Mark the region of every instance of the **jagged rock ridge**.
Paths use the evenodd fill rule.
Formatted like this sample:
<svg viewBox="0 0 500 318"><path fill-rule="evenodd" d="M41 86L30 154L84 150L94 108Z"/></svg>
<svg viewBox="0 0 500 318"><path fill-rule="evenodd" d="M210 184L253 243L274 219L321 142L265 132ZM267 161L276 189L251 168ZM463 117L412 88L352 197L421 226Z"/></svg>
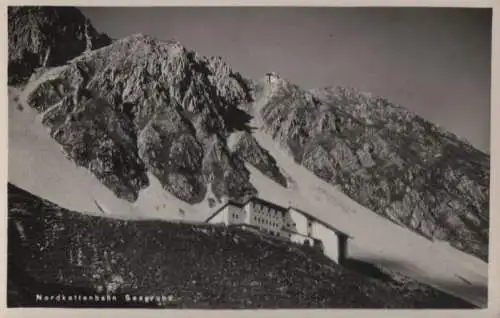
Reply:
<svg viewBox="0 0 500 318"><path fill-rule="evenodd" d="M267 132L278 142L300 163L331 184L340 186L345 193L363 205L401 225L417 231L430 238L448 241L456 247L486 260L488 253L489 157L466 142L403 108L384 99L341 87L317 89L306 91L282 79L276 79L270 82L264 80L256 87L256 95Z"/></svg>
<svg viewBox="0 0 500 318"><path fill-rule="evenodd" d="M36 69L60 65L64 64L67 60L75 57L86 51L94 49L110 44L111 40L107 35L98 33L93 27L90 22L78 9L70 7L56 7L46 6L42 7L23 6L21 7L8 7L8 43L9 47L8 62L8 84L17 84L29 78Z"/></svg>
<svg viewBox="0 0 500 318"><path fill-rule="evenodd" d="M251 101L249 85L239 74L234 72L218 57L204 58L185 48L177 42L161 41L141 34L137 34L117 41L110 45L78 57L68 62L67 66L51 71L50 76L38 79L39 83L28 94L28 103L43 114L43 121L51 130L51 134L63 147L70 158L91 171L120 197L133 202L141 189L148 185L146 171L151 171L160 181L164 188L188 203L199 203L205 196L209 183L216 197L228 196L237 199L243 199L256 193L256 189L249 183L249 174L238 151L232 152L227 148L227 139L232 132L250 131L246 124L251 118L237 106Z"/></svg>

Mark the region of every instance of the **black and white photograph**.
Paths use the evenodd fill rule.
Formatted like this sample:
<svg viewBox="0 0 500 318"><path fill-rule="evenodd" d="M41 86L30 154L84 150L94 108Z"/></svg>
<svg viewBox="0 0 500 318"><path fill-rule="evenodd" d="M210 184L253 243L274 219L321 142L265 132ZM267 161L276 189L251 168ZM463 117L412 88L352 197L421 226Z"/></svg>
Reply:
<svg viewBox="0 0 500 318"><path fill-rule="evenodd" d="M491 262L490 207L490 136L492 79L492 8L400 7L164 7L65 6L8 6L8 63L7 67L8 111L7 250L6 300L7 308L94 308L240 310L310 309L488 309L488 266Z"/></svg>

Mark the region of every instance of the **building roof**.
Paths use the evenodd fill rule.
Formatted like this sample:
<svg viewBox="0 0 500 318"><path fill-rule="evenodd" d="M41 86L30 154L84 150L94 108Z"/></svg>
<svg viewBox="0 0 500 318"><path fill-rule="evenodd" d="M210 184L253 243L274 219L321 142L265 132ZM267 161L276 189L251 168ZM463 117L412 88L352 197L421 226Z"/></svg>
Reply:
<svg viewBox="0 0 500 318"><path fill-rule="evenodd" d="M248 203L252 202L256 202L260 203L264 205L267 205L275 209L283 212L287 211L287 208L263 199L261 198L255 197L251 197L242 205L246 206Z"/></svg>
<svg viewBox="0 0 500 318"><path fill-rule="evenodd" d="M213 212L206 220L206 222L210 221L214 217L222 210L229 205L235 206L241 208L245 207L248 204L252 202L258 202L262 204L270 206L275 209L284 212L292 209L304 215L308 218L318 223L319 223L333 231L338 235L342 235L351 238L353 237L327 223L312 215L307 212L295 207L291 206L287 208L255 196L254 196L249 198L249 199L242 203L233 200L229 200Z"/></svg>
<svg viewBox="0 0 500 318"><path fill-rule="evenodd" d="M284 207L273 203L272 202L253 196L255 197L251 197L242 203L233 200L229 200L214 211L206 220L207 223L209 221L214 217L222 210L226 207L230 205L242 208L248 204L252 202L256 202L272 207L272 208L283 212L287 211L287 208Z"/></svg>
<svg viewBox="0 0 500 318"><path fill-rule="evenodd" d="M227 206L230 205L236 206L241 208L246 204L243 204L233 200L228 200L228 201L215 210L206 220L205 222L207 222L211 220L214 217L222 210Z"/></svg>

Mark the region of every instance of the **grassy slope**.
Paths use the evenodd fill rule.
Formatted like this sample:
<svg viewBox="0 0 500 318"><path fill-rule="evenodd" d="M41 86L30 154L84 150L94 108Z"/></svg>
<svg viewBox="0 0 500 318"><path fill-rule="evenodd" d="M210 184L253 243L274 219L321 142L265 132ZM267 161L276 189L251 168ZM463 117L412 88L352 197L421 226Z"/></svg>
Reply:
<svg viewBox="0 0 500 318"><path fill-rule="evenodd" d="M93 294L100 286L109 287L111 280L118 278L121 282L113 292L117 295L129 294L142 295L172 295L177 299L176 306L192 308L284 308L325 307L338 308L367 307L371 308L438 307L473 307L467 303L407 279L395 281L389 277L370 278L334 264L321 254L298 246L269 239L236 228L220 228L209 225L193 225L154 221L127 221L91 216L65 210L9 184L9 241L8 246L9 306L33 306L36 292L51 293L72 293Z"/></svg>

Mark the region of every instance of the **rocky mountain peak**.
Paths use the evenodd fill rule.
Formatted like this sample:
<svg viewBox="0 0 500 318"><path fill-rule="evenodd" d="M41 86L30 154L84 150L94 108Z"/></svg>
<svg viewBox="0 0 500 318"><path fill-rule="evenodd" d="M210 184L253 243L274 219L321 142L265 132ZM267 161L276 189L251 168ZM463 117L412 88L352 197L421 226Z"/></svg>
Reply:
<svg viewBox="0 0 500 318"><path fill-rule="evenodd" d="M132 201L136 199L140 190L149 185L146 173L151 172L161 183L165 189L186 202L195 203L202 201L210 186L216 196L238 198L255 193L240 155L228 150L226 140L233 131L246 130L249 116L237 106L251 102L251 94L248 82L235 72L220 58L203 57L186 48L176 41L164 41L142 34L135 34L67 61L65 65L41 76L25 90L28 104L43 114L43 123L50 128L52 136L61 144L69 157L79 165L87 168L120 197Z"/></svg>
<svg viewBox="0 0 500 318"><path fill-rule="evenodd" d="M296 161L312 171L319 177L338 187L356 201L398 224L414 230L430 238L448 241L454 246L483 258L487 257L488 227L489 157L462 139L427 121L406 109L383 98L342 87L330 87L306 91L297 86L281 82L271 89L261 85L258 91L258 110L264 122L265 130L280 144L287 149Z"/></svg>
<svg viewBox="0 0 500 318"><path fill-rule="evenodd" d="M8 8L8 30L9 52L8 66L9 72L9 84L18 84L28 79L35 69L42 67L50 67L64 64L68 60L90 50L96 49L110 44L111 40L107 35L99 33L91 24L89 20L78 9L70 7L58 7L46 6L42 7L26 6Z"/></svg>

